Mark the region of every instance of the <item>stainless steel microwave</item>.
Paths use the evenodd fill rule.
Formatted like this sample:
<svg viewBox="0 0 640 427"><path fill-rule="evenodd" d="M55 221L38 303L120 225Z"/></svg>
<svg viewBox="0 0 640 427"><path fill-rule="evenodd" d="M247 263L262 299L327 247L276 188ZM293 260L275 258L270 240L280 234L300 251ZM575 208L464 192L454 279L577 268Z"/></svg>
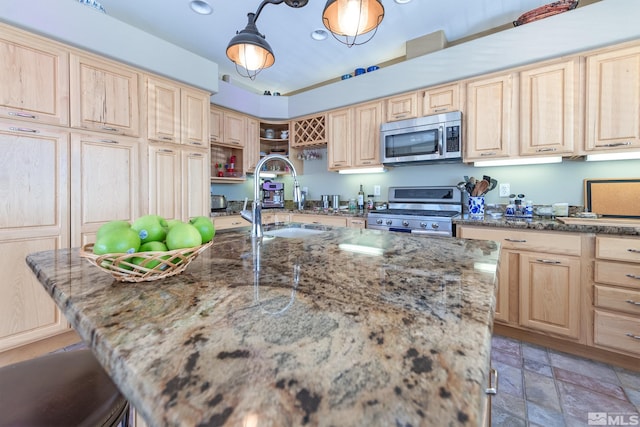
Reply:
<svg viewBox="0 0 640 427"><path fill-rule="evenodd" d="M462 117L461 112L457 111L382 124L380 132L381 142L381 155L382 163L388 165L402 165L447 162L462 162L462 131L461 127Z"/></svg>

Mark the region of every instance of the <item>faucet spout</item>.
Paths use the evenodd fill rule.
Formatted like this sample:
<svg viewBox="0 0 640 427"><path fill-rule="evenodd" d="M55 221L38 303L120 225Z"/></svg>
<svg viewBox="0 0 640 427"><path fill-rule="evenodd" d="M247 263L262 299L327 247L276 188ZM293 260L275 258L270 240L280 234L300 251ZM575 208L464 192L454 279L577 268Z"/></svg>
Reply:
<svg viewBox="0 0 640 427"><path fill-rule="evenodd" d="M262 204L260 197L260 187L259 183L260 179L260 172L264 164L272 160L279 160L284 162L289 166L294 183L294 202L300 204L301 200L300 189L297 179L297 174L294 164L286 157L279 154L272 154L262 158L256 165L254 177L254 198L251 213L246 208L246 202L245 207L241 212L242 218L252 223L251 234L255 237L262 237L263 233L261 216Z"/></svg>

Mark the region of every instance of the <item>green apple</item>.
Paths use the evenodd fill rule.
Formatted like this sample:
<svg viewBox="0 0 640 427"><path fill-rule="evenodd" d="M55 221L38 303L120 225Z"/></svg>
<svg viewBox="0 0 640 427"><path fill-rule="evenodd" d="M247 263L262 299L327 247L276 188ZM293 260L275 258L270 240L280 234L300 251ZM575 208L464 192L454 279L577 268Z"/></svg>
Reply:
<svg viewBox="0 0 640 427"><path fill-rule="evenodd" d="M191 224L187 223L179 223L170 228L166 237L166 245L170 250L200 246L202 243L202 238L197 228Z"/></svg>
<svg viewBox="0 0 640 427"><path fill-rule="evenodd" d="M202 244L210 242L213 238L215 234L215 228L213 223L210 217L202 216L191 218L190 223L197 228L202 238Z"/></svg>
<svg viewBox="0 0 640 427"><path fill-rule="evenodd" d="M115 253L134 253L138 251L141 241L137 232L131 228L117 227L101 236L96 241L93 248L93 252L99 255Z"/></svg>
<svg viewBox="0 0 640 427"><path fill-rule="evenodd" d="M132 226L129 222L122 220L114 220L106 223L101 226L98 230L96 236L96 240L113 230L120 228L129 228Z"/></svg>
<svg viewBox="0 0 640 427"><path fill-rule="evenodd" d="M167 221L163 218L157 215L145 215L135 220L131 226L132 229L138 232L142 243L146 243L152 241L156 241L161 242L165 240L167 231Z"/></svg>
<svg viewBox="0 0 640 427"><path fill-rule="evenodd" d="M140 246L138 252L166 252L168 249L166 245L163 242L152 241L145 243ZM140 257L133 257L131 261L133 264L142 266L147 268L152 269L161 264L161 261L155 260L149 260L148 258ZM167 256L162 259L166 259L170 256Z"/></svg>
<svg viewBox="0 0 640 427"><path fill-rule="evenodd" d="M170 219L168 220L167 221L167 228L169 229L173 227L173 226L177 224L181 223L183 222L177 219Z"/></svg>

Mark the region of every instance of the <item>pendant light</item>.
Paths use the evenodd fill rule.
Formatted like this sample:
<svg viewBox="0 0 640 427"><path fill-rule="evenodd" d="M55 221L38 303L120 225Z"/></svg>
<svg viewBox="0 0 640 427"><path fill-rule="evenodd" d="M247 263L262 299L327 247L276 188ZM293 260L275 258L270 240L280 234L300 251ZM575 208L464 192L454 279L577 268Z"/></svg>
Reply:
<svg viewBox="0 0 640 427"><path fill-rule="evenodd" d="M271 48L267 41L265 36L259 32L257 27L256 22L263 8L267 4L277 4L284 3L293 8L299 8L305 6L309 0L264 0L260 5L255 13L248 13L248 24L243 30L238 32L231 40L226 51L227 56L236 66L237 73L244 77L249 77L252 81L262 69L267 68L273 65L275 61L275 57Z"/></svg>
<svg viewBox="0 0 640 427"><path fill-rule="evenodd" d="M328 0L325 6L322 17L325 27L333 34L336 39L350 47L366 43L372 39L384 17L384 8L380 0ZM359 41L358 36L374 31L365 41Z"/></svg>

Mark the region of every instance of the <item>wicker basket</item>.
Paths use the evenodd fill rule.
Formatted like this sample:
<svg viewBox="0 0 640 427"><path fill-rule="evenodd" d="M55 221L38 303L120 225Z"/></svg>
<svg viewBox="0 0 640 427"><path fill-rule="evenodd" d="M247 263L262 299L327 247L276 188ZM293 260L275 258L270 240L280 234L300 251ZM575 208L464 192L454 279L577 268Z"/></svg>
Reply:
<svg viewBox="0 0 640 427"><path fill-rule="evenodd" d="M161 252L156 251L150 252L141 252L129 254L111 254L97 255L93 253L93 243L84 245L80 252L80 256L96 267L112 275L117 281L126 282L139 282L156 280L182 273L190 263L201 253L211 246L212 241L200 246ZM134 258L140 258L143 260L134 264L130 261ZM159 263L152 268L145 267L153 262Z"/></svg>
<svg viewBox="0 0 640 427"><path fill-rule="evenodd" d="M518 26L554 15L568 11L576 8L578 4L578 0L560 0L534 9L523 14L515 21L513 21L513 26Z"/></svg>

